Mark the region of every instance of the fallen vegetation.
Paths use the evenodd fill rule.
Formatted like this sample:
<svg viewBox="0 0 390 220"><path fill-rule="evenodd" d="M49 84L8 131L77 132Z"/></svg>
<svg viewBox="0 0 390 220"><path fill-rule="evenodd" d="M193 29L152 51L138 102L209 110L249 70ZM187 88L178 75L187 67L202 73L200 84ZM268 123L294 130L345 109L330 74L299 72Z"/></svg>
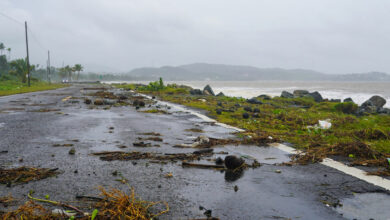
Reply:
<svg viewBox="0 0 390 220"><path fill-rule="evenodd" d="M145 159L163 161L170 161L175 162L179 160L183 161L184 160L190 161L193 160L200 160L202 157L211 156L213 155L212 151L202 152L198 153L196 152L192 153L188 153L166 154L162 154L146 152L141 152L135 151L131 152L113 151L110 151L106 152L98 152L91 154L95 156L99 156L101 160L109 161L118 160L138 160Z"/></svg>
<svg viewBox="0 0 390 220"><path fill-rule="evenodd" d="M4 169L0 169L0 184L6 184L9 186L19 183L29 183L27 182L43 179L54 176L58 174L57 168L53 169L42 168L26 167L18 167L20 168Z"/></svg>
<svg viewBox="0 0 390 220"><path fill-rule="evenodd" d="M146 220L155 218L169 211L169 205L165 202L152 202L143 200L136 195L134 189L130 187L130 194L126 194L125 192L113 188L109 190L104 189L103 187L99 187L101 197L92 197L91 201L90 209L93 210L91 213L82 211L77 207L60 202L45 199L33 198L31 191L28 195L30 200L16 209L6 212L0 213L0 217L3 219L38 219L42 220L63 219L79 219L83 220L96 219L135 219ZM46 207L37 203L48 204L71 210L72 211L58 209L61 212L55 212L47 207ZM153 213L151 210L152 206L154 209L160 209L159 213ZM164 207L154 208L160 204Z"/></svg>

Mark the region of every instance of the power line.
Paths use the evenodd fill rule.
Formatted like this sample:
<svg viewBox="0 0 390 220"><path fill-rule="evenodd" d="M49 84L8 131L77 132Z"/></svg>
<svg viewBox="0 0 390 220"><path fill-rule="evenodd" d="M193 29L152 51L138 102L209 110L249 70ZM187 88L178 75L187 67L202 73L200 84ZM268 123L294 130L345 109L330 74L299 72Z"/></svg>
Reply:
<svg viewBox="0 0 390 220"><path fill-rule="evenodd" d="M34 33L31 29L31 28L26 29L29 31L30 35L35 42L36 42L38 47L39 47L46 52L47 50L47 49L38 39ZM24 23L19 21L18 20L7 15L2 12L0 12L0 16L1 15L6 18L7 18L20 25L24 26Z"/></svg>

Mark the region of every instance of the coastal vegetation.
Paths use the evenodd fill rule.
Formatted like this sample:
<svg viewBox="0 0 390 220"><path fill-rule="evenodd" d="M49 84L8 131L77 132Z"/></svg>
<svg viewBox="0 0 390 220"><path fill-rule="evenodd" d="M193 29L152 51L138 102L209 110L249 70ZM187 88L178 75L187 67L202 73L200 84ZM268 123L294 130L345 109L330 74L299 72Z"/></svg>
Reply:
<svg viewBox="0 0 390 220"><path fill-rule="evenodd" d="M229 97L222 94L217 96L209 95L194 95L192 88L187 86L171 85L164 86L157 90L149 88L155 82L148 85L132 84L115 85L120 88L130 89L157 97L162 100L180 104L193 108L205 110L209 116L223 123L244 129L246 131L236 135L253 137L265 134L271 138L286 142L298 149L303 150L304 154L295 156L295 162L302 164L321 161L324 157L343 156L353 165L376 166L386 168L384 175L390 175L390 165L387 159L390 155L390 115L377 113L360 115L355 114L358 106L352 102L338 102L327 100L317 102L311 97L303 97L289 98L261 96L248 100L240 97ZM332 126L328 128L323 128L319 125L320 121L325 121Z"/></svg>
<svg viewBox="0 0 390 220"><path fill-rule="evenodd" d="M0 96L39 91L61 88L68 85L57 83L65 80L70 81L74 78L77 80L80 76L80 72L84 70L82 64L76 64L72 67L68 65L62 68L57 68L51 67L50 76L48 73L48 69L40 67L39 65L30 64L29 70L26 59L22 58L11 60L10 58L11 48L6 48L4 44L0 43L0 91ZM27 73L31 72L31 86L27 86ZM4 54L3 56L3 50L8 50L8 57ZM77 73L76 77L73 77L73 73Z"/></svg>

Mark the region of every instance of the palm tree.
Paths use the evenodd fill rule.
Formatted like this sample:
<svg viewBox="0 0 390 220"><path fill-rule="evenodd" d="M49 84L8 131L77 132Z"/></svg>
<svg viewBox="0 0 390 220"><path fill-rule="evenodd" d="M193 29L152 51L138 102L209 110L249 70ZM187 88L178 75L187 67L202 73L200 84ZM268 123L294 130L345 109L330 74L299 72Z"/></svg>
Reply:
<svg viewBox="0 0 390 220"><path fill-rule="evenodd" d="M64 67L65 71L68 75L68 81L70 82L72 79L72 71L73 71L71 67L68 65Z"/></svg>
<svg viewBox="0 0 390 220"><path fill-rule="evenodd" d="M0 43L0 50L1 54L0 55L3 55L3 51L5 48L4 44L2 43Z"/></svg>
<svg viewBox="0 0 390 220"><path fill-rule="evenodd" d="M77 71L78 75L77 73L77 81L79 78L81 70L82 72L83 70L83 66L80 64L74 64L76 65L72 68L76 71Z"/></svg>
<svg viewBox="0 0 390 220"><path fill-rule="evenodd" d="M8 60L11 60L11 56L10 58L11 54L11 48L7 48L8 54Z"/></svg>
<svg viewBox="0 0 390 220"><path fill-rule="evenodd" d="M14 61L10 62L10 69L9 73L18 77L22 80L23 83L25 83L27 78L28 69L27 67L27 63L25 59L18 59L16 60L12 60ZM35 68L35 66L34 65L30 65L30 72L34 70Z"/></svg>

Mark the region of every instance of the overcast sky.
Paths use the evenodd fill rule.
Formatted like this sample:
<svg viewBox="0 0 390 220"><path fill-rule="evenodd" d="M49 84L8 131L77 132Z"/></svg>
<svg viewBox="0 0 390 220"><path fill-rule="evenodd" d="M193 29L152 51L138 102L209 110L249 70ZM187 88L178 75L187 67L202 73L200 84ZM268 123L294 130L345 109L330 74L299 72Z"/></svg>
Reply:
<svg viewBox="0 0 390 220"><path fill-rule="evenodd" d="M302 68L317 70L326 73L345 73L375 71L382 71L390 73L390 0L224 0L45 0L0 0L0 12L22 22L27 21L32 32L30 37L31 51L31 62L45 64L48 48L52 54L52 64L58 66L70 64L81 63L90 71L128 71L134 68L148 66L179 65L197 62L249 65L260 67ZM0 15L0 41L12 49L12 58L25 56L24 33L23 25Z"/></svg>

